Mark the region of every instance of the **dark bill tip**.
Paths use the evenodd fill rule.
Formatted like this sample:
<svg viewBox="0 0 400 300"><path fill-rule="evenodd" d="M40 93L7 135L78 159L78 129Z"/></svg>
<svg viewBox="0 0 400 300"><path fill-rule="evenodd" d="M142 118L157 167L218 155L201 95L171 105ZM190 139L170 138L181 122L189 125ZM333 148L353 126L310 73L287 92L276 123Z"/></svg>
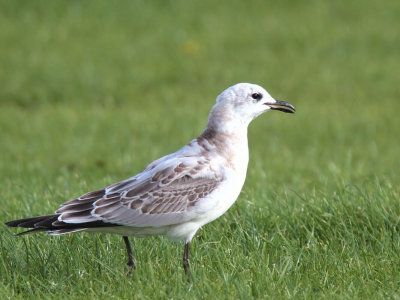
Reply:
<svg viewBox="0 0 400 300"><path fill-rule="evenodd" d="M277 101L274 103L264 103L267 105L272 109L270 110L278 110L287 113L295 113L296 110L295 109L293 105L288 102L279 100L275 100Z"/></svg>

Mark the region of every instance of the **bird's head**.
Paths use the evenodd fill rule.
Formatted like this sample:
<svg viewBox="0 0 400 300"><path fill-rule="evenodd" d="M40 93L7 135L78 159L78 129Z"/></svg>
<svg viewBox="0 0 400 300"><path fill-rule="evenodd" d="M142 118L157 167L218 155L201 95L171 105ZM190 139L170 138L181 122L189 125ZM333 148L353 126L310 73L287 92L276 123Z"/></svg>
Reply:
<svg viewBox="0 0 400 300"><path fill-rule="evenodd" d="M225 110L227 114L231 115L235 118L239 118L242 122L248 123L261 114L269 110L277 110L288 113L294 113L295 109L293 105L285 101L276 100L270 96L270 94L262 87L254 84L246 83L239 83L230 87L224 91L217 97L215 109L221 110Z"/></svg>

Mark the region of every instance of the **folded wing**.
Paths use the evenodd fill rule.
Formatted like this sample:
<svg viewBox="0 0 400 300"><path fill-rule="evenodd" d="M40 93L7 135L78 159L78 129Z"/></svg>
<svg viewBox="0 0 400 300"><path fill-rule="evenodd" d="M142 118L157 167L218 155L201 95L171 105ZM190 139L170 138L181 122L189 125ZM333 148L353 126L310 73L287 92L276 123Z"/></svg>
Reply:
<svg viewBox="0 0 400 300"><path fill-rule="evenodd" d="M74 200L64 203L60 209L55 212L60 215L57 221L68 223L85 223L99 221L120 225L140 227L156 227L181 223L196 217L196 206L216 189L222 179L211 169L207 160L187 158L183 159L175 159L159 165L152 165L136 176L101 190L88 193Z"/></svg>

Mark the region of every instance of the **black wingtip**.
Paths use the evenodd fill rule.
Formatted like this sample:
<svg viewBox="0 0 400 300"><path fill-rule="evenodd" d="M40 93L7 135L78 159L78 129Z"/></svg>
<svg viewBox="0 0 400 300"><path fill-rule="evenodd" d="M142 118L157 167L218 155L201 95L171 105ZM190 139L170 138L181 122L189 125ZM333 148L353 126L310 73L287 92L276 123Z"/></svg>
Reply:
<svg viewBox="0 0 400 300"><path fill-rule="evenodd" d="M58 221L59 214L55 214L53 215L49 215L27 218L9 221L4 224L9 227L15 227L26 228L31 229L17 234L14 236L21 236L26 234L47 231L51 234L54 235L76 232L84 230L88 228L109 227L121 226L121 225L103 222L104 221L99 220L83 223L65 223L61 221Z"/></svg>
<svg viewBox="0 0 400 300"><path fill-rule="evenodd" d="M56 220L58 216L59 215L45 215L47 216L42 216L27 218L10 221L5 223L6 226L11 227L16 227L31 228L35 228L37 223L46 221L46 222L50 224Z"/></svg>
<svg viewBox="0 0 400 300"><path fill-rule="evenodd" d="M14 221L9 221L5 223L4 224L9 227L20 227L18 226L20 223L19 221L21 220L12 220Z"/></svg>
<svg viewBox="0 0 400 300"><path fill-rule="evenodd" d="M14 234L15 237L22 236L28 234L39 232L42 232L46 230L42 228L35 228L30 230L29 230L16 234Z"/></svg>

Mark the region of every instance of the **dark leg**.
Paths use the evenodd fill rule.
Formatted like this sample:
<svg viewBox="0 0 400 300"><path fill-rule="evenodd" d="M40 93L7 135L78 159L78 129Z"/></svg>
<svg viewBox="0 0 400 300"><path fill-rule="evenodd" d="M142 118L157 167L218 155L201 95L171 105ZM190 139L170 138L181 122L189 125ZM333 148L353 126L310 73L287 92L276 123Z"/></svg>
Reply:
<svg viewBox="0 0 400 300"><path fill-rule="evenodd" d="M186 275L189 276L189 248L190 242L186 242L185 244L183 258L183 264L184 270ZM189 282L189 279L188 280Z"/></svg>
<svg viewBox="0 0 400 300"><path fill-rule="evenodd" d="M129 267L126 273L128 275L133 269L134 271L136 267L135 267L133 255L131 247L129 240L127 236L123 236L123 239L125 243L128 255L128 262L127 264Z"/></svg>

